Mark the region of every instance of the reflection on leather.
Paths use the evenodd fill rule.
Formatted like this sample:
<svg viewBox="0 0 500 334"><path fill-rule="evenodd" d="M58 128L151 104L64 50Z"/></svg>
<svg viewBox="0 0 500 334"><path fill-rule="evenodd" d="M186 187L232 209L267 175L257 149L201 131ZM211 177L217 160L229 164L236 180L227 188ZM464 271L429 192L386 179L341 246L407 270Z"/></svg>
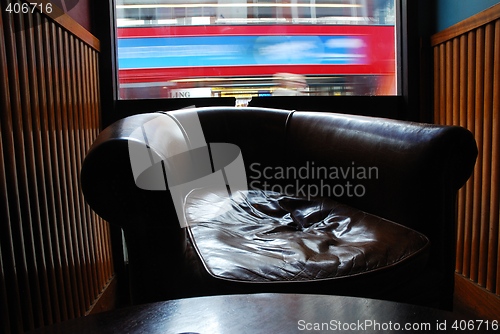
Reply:
<svg viewBox="0 0 500 334"><path fill-rule="evenodd" d="M186 215L192 240L197 252L208 270L213 276L235 280L259 282L278 281L301 281L337 278L383 270L404 261L409 261L428 250L429 242L425 236L411 229L326 198L320 198L309 200L261 190L251 190L247 192L245 201L234 202L221 190L197 189L188 195L186 202ZM216 216L213 211L230 203L233 209Z"/></svg>

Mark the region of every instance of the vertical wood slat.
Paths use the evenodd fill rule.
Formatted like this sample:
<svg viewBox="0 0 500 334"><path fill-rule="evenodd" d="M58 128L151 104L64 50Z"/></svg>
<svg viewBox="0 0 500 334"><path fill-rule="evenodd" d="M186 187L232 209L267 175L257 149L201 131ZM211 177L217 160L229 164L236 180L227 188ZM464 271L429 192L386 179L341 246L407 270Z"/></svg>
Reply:
<svg viewBox="0 0 500 334"><path fill-rule="evenodd" d="M484 27L479 27L476 31L476 45L475 70L475 102L474 100L475 123L474 132L479 152L478 154L479 158L476 163L474 178L474 191L473 208L474 212L473 221L472 249L471 260L471 271L470 278L477 282L479 274L480 242L481 225L481 199L482 177L483 153L483 124L482 120L483 116L484 100L484 33Z"/></svg>
<svg viewBox="0 0 500 334"><path fill-rule="evenodd" d="M454 61L454 104L456 111L455 124L465 126L462 116L464 107L463 102L460 98L464 91L463 78L461 72L464 68L464 62L466 57L463 38L455 40L456 45L454 51L454 57L458 57L459 61ZM465 204L463 193L458 196L457 228L457 237L456 248L457 252L456 265L456 270L462 270L463 258L463 254L460 250L464 247L465 214L464 206ZM463 187L459 192L464 192L466 187Z"/></svg>
<svg viewBox="0 0 500 334"><path fill-rule="evenodd" d="M89 270L88 277L89 283L92 289L92 296L96 296L98 293L98 286L97 273L95 269L96 258L95 257L95 240L92 231L95 224L95 217L91 215L90 210L87 205L86 214L92 222L92 224L87 224L84 229L84 232L87 238L89 257ZM77 58L80 62L79 66L79 70L81 73L81 84L82 88L81 90L83 101L89 101L90 97L87 86L88 86L88 77L87 73L88 67L88 63L85 58L85 56L87 49L82 45ZM88 109L88 103L82 104L83 110L82 115L86 124L92 124L88 121L92 111ZM85 144L85 153L90 147L90 141L92 136L88 135ZM84 130L85 133L89 133L91 127L86 127Z"/></svg>
<svg viewBox="0 0 500 334"><path fill-rule="evenodd" d="M458 195L457 252L457 272L500 297L500 268L499 264L500 254L500 223L499 219L500 203L499 193L500 183L500 59L500 5L496 5L480 16L485 20L480 25L477 18L433 36L434 68L434 119L437 124L456 124L466 127L473 132L478 146L479 154L473 175Z"/></svg>
<svg viewBox="0 0 500 334"><path fill-rule="evenodd" d="M59 283L55 267L54 258L51 253L53 248L53 241L49 222L50 218L55 216L55 210L53 200L53 193L50 186L52 179L51 167L50 163L51 159L49 130L47 121L48 117L47 108L47 86L45 80L38 80L37 83L39 110L39 114L37 128L39 130L40 140L39 154L40 164L44 168L41 171L40 180L45 180L45 182L41 182L43 195L42 202L46 203L46 208L45 217L42 219L44 240L45 240L46 270L48 275L49 295L46 307L49 313L46 322L49 325L55 322L61 321L59 299L58 301L57 287ZM46 56L43 49L44 46L42 29L34 29L35 26L42 27L43 23L41 16L37 15L33 19L34 40L34 44L36 52L35 59L39 59L36 67L37 75L33 78L46 78L46 68L45 66Z"/></svg>
<svg viewBox="0 0 500 334"><path fill-rule="evenodd" d="M36 191L35 195L38 202L37 206L39 210L37 219L38 223L33 224L34 228L33 232L36 239L37 248L36 252L38 267L38 275L40 283L40 304L43 317L42 323L50 324L53 317L51 306L51 299L49 285L49 269L47 265L47 255L51 250L45 246L51 241L44 239L44 224L41 222L49 220L45 184L43 180L44 174L42 136L40 130L40 112L38 78L36 75L29 78L29 86L31 113L31 124L33 148L33 162L31 165L33 170L30 173L36 177ZM34 20L33 16L26 16L25 24L26 38L27 45L35 46L35 41ZM36 48L34 47L27 51L28 73L37 73L37 67Z"/></svg>
<svg viewBox="0 0 500 334"><path fill-rule="evenodd" d="M86 48L84 46L82 42L78 42L78 50L76 58L77 60L77 72L79 73L81 89L79 91L81 102L79 104L81 108L80 116L83 124L91 124L89 115L93 112L88 107L88 103L83 103L83 101L89 101L87 78L85 69L87 68L84 56ZM82 228L85 236L88 266L87 267L87 281L89 282L91 298L99 294L97 281L94 278L96 277L95 272L93 269L93 263L95 263L92 233L90 233L90 227L88 224ZM90 149L91 142L93 137L90 132L90 127L83 127L82 131L84 138L82 152L82 154L86 152ZM92 221L92 224L95 224L94 218L89 207L84 205L85 213L88 221Z"/></svg>
<svg viewBox="0 0 500 334"><path fill-rule="evenodd" d="M439 110L440 108L440 103L441 99L439 98L440 96L440 75L439 71L435 70L436 64L439 64L440 58L439 49L440 48L436 47L432 49L433 55L433 62L434 66L433 77L433 94L435 98L433 100L433 109L435 110ZM434 123L440 123L439 118L440 114L438 113L433 113L433 119Z"/></svg>
<svg viewBox="0 0 500 334"><path fill-rule="evenodd" d="M11 218L15 213L11 212L11 206L15 207L17 203L15 194L11 194L15 197L10 204L7 200L2 201L0 222L8 222L0 224L0 264L1 275L0 288L0 304L3 311L8 309L12 312L0 312L1 322L0 330L5 333L15 332L15 328L22 328L22 311L20 303L19 288L18 282L13 271L8 269L15 265L11 230ZM7 199L9 195L9 188L13 186L13 181L10 177L15 168L13 164L13 160L8 157L13 157L13 138L11 130L12 126L10 114L6 113L0 113L0 189L3 198ZM6 38L0 39L0 79L2 81L0 87L0 106L2 110L11 110L11 105L9 97L10 93L8 82L8 68L3 64L7 64L7 47ZM8 22L4 21L2 15L0 15L0 24L3 32L8 30Z"/></svg>
<svg viewBox="0 0 500 334"><path fill-rule="evenodd" d="M72 272L74 269L71 264L70 252L68 242L69 235L66 225L69 220L69 216L67 200L67 182L65 166L66 159L63 146L64 141L63 132L62 116L65 112L65 103L63 93L64 87L60 80L60 74L62 70L60 64L63 59L61 53L62 46L58 37L58 32L61 28L51 24L50 29L53 70L53 79L54 85L58 88L53 90L54 98L54 112L51 116L54 147L54 153L57 160L53 161L56 170L56 174L54 178L56 182L56 194L58 201L58 206L57 237L60 242L60 250L64 279L65 297L67 306L68 316L70 319L75 317L75 311L73 291L73 280L74 276Z"/></svg>
<svg viewBox="0 0 500 334"><path fill-rule="evenodd" d="M86 204L80 191L79 172L84 156L99 132L99 94L97 61L99 56L98 43L94 38L76 36L72 32L81 29L69 29L40 13L12 14L3 10L0 16L1 35L0 44L0 187L2 198L0 216L0 333L19 333L87 314L114 274L108 224L94 214ZM22 3L18 0L0 0L2 10L9 4Z"/></svg>
<svg viewBox="0 0 500 334"><path fill-rule="evenodd" d="M440 88L440 93L439 104L440 110L446 110L445 99L446 94L445 85L446 81L445 60L446 58L445 45L443 44L439 46L439 80L440 80L438 84ZM439 124L445 122L445 118L446 113L439 113L436 120Z"/></svg>
<svg viewBox="0 0 500 334"><path fill-rule="evenodd" d="M491 291L497 291L497 294L500 294L500 266L497 265L500 259L500 229L499 224L494 223L500 221L500 189L497 187L492 187L491 192L491 211L490 222L491 230L489 252L490 256L488 270L488 282L487 289ZM500 184L500 43L495 43L494 52L493 91L493 104L492 133L492 177L491 184ZM495 29L494 38L500 38L500 20L495 21Z"/></svg>
<svg viewBox="0 0 500 334"><path fill-rule="evenodd" d="M467 246L469 223L467 203L466 199L468 190L470 187L470 182L467 182L463 188L459 190L457 215L458 220L457 225L457 262L457 271L462 272L464 268L464 260L465 256L463 251ZM468 68L467 64L468 60L467 45L468 41L466 35L462 35L459 40L459 55L460 59L458 67L458 76L455 80L459 83L458 96L459 100L458 125L463 127L467 127L467 87Z"/></svg>
<svg viewBox="0 0 500 334"><path fill-rule="evenodd" d="M45 74L47 81L47 93L46 97L48 102L47 114L44 118L48 135L48 144L50 157L49 164L50 171L45 178L50 180L49 189L51 190L53 210L52 223L50 226L50 231L54 244L54 250L53 255L57 280L57 285L58 289L57 294L60 305L60 314L61 320L68 320L68 306L66 296L65 272L63 265L63 258L61 252L61 247L62 243L59 237L59 231L58 222L62 220L62 208L60 192L59 179L58 158L56 134L57 129L55 125L54 116L56 112L56 99L54 91L54 70L53 53L54 53L51 34L52 26L50 22L44 18L42 28L43 32L45 59L47 70Z"/></svg>
<svg viewBox="0 0 500 334"><path fill-rule="evenodd" d="M479 266L478 281L479 285L484 286L490 285L487 281L488 260L490 257L488 253L489 247L490 221L489 222L490 210L491 169L492 155L492 123L493 101L493 79L491 75L494 68L493 60L494 54L493 54L495 42L493 38L494 28L494 24L488 23L484 29L484 60L483 101L483 159L482 172L481 213L485 217L481 225Z"/></svg>
<svg viewBox="0 0 500 334"><path fill-rule="evenodd" d="M77 237L76 239L75 226L76 222L75 203L73 184L75 178L72 168L74 164L74 156L72 150L74 144L74 140L71 135L70 117L71 115L71 100L69 76L68 60L67 37L66 32L61 28L57 28L57 36L59 43L60 77L62 96L62 116L60 120L63 129L62 134L61 148L64 155L62 167L65 171L66 178L65 181L65 191L66 205L68 217L66 221L66 239L68 251L68 264L70 269L74 308L74 316L81 316L83 312L80 303L81 283L80 279L81 275L78 260Z"/></svg>
<svg viewBox="0 0 500 334"><path fill-rule="evenodd" d="M491 152L488 173L489 184L500 184L499 176L500 172L498 161L500 153L498 147L500 140L498 133L500 126L498 119L498 114L500 111L500 74L498 61L500 61L500 49L497 41L500 36L500 20L488 25L487 36L488 45L487 52L488 63L487 68L491 68L492 72L488 77L487 85L488 89L488 93L485 99L487 102L489 138L489 149ZM485 251L487 255L486 268L485 287L489 290L497 291L496 280L496 269L494 264L498 262L498 255L497 251L498 245L498 237L499 225L494 223L499 221L499 208L500 204L499 193L499 187L485 187L486 196L488 196L489 201L489 226L488 245Z"/></svg>
<svg viewBox="0 0 500 334"><path fill-rule="evenodd" d="M447 124L453 124L453 110L454 106L453 104L454 100L453 99L454 85L448 83L453 83L454 79L453 66L455 62L453 51L453 47L454 41L447 41L446 44L446 65L445 92L446 100L444 112L444 122Z"/></svg>
<svg viewBox="0 0 500 334"><path fill-rule="evenodd" d="M83 161L81 146L82 146L83 140L80 135L80 130L83 125L79 120L81 113L80 103L78 89L78 78L76 70L77 64L77 60L70 63L71 69L71 83L72 89L71 94L73 97L72 106L73 104L73 130L75 147L74 147L75 165L74 163L75 183L74 187L76 196L75 203L77 208L76 210L79 214L77 227L78 243L82 284L82 303L84 311L86 306L92 303L89 290L89 283L87 277L87 266L86 253L84 244L83 223L86 219L84 207L83 195L78 191L79 187L79 172L76 168L76 166L81 166ZM75 40L71 38L69 41L70 42L69 53L69 59L76 59L75 44L76 44Z"/></svg>
<svg viewBox="0 0 500 334"><path fill-rule="evenodd" d="M472 31L467 34L468 44L467 79L467 105L466 110L467 128L473 132L475 127L475 115L474 110L475 92L474 88L475 84L475 75L476 71L475 64L476 50L475 46L476 40L476 35L474 31ZM466 194L466 232L465 230L466 238L466 245L464 248L464 267L463 274L468 277L470 277L471 265L471 260L473 233L473 218L474 212L473 208L474 188L474 181L475 179L474 175L469 179Z"/></svg>

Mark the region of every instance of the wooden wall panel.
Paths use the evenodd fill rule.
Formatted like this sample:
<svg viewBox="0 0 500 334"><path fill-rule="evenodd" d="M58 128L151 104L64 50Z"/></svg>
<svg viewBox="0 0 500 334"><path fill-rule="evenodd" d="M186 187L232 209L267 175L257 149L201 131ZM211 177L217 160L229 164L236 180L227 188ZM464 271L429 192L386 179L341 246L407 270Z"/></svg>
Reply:
<svg viewBox="0 0 500 334"><path fill-rule="evenodd" d="M79 173L84 156L100 130L100 120L98 70L99 42L56 8L51 18L39 12L17 13L3 10L23 2L11 0L0 0L2 11L0 18L1 37L0 42L0 191L2 198L0 210L0 333L18 333L87 314L114 275L109 226L91 211L84 201L79 182Z"/></svg>
<svg viewBox="0 0 500 334"><path fill-rule="evenodd" d="M464 188L460 190L458 198L457 251L456 271L462 276L495 295L500 297L500 245L499 240L500 136L500 42L500 4L499 4L433 36L432 41L434 56L434 119L436 123L458 125L466 127L473 132L479 149L479 154L473 175Z"/></svg>

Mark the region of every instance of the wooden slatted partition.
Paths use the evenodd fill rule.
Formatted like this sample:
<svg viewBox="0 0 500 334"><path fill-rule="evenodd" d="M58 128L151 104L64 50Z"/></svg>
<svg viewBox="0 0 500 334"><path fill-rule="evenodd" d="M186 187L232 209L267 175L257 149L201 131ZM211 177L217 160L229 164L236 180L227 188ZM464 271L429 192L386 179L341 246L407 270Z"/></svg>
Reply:
<svg viewBox="0 0 500 334"><path fill-rule="evenodd" d="M434 114L436 123L460 125L468 128L474 133L479 150L479 155L473 176L459 194L458 204L457 253L456 269L459 274L495 295L500 297L500 256L499 229L500 145L500 3L456 25L437 34L432 37L432 44L434 52Z"/></svg>
<svg viewBox="0 0 500 334"><path fill-rule="evenodd" d="M53 5L50 15L31 9L26 13L8 13L7 8L22 8L23 1L0 0L2 11L0 18L1 37L0 44L0 192L2 197L0 211L0 333L18 333L87 314L114 276L108 224L96 216L85 203L79 184L79 173L84 156L98 133L100 126L98 71L99 41ZM49 1L37 1L44 4Z"/></svg>

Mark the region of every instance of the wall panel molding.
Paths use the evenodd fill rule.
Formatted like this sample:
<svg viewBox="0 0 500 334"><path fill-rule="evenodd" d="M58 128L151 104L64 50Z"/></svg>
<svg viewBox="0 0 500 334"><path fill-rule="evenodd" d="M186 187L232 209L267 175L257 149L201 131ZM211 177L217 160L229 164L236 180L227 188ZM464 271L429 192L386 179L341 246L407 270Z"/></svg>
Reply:
<svg viewBox="0 0 500 334"><path fill-rule="evenodd" d="M99 41L55 6L49 15L36 10L25 13L8 13L6 7L24 3L18 0L0 0L2 11L0 15L0 105L0 191L2 198L0 205L0 325L0 333L19 333L88 314L114 277L109 225L92 212L84 200L80 185L79 174L84 156L100 130L100 109L98 76Z"/></svg>
<svg viewBox="0 0 500 334"><path fill-rule="evenodd" d="M431 38L431 43L434 47L437 45L474 30L488 22L492 22L500 18L500 10L497 5L490 7L490 8L468 18L458 23L435 34Z"/></svg>
<svg viewBox="0 0 500 334"><path fill-rule="evenodd" d="M500 296L500 244L499 240L500 184L500 48L500 3L433 36L432 41L434 56L434 123L464 126L473 132L479 149L478 159L472 177L460 191L458 199L457 252L456 272L462 278L460 282L461 286L457 293L470 290L462 287L468 284L473 284L496 297ZM488 299L497 303L496 310L500 310L499 298ZM467 296L460 296L465 300Z"/></svg>

